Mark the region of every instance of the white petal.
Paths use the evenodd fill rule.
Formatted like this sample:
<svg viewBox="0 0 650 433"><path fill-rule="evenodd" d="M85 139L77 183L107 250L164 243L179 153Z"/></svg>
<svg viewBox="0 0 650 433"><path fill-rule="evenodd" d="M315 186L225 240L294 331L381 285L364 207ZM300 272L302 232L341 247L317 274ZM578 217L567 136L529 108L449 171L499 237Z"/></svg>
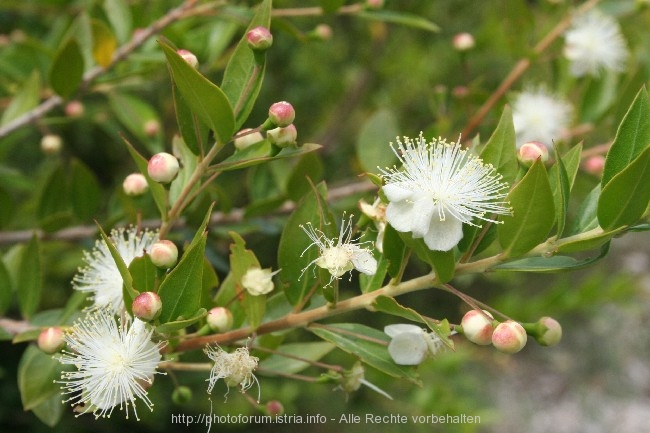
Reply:
<svg viewBox="0 0 650 433"><path fill-rule="evenodd" d="M367 275L374 275L377 270L377 262L371 252L365 249L359 247L353 244L354 248L350 259L354 266L358 271L363 273Z"/></svg>
<svg viewBox="0 0 650 433"><path fill-rule="evenodd" d="M405 200L406 201L390 202L386 209L386 220L394 229L400 232L406 232L411 231L413 218L412 211L413 213L413 203Z"/></svg>
<svg viewBox="0 0 650 433"><path fill-rule="evenodd" d="M403 188L395 183L391 183L383 186L382 190L390 202L397 202L410 199L414 194L413 190Z"/></svg>
<svg viewBox="0 0 650 433"><path fill-rule="evenodd" d="M432 223L432 219L437 220L439 219L437 213L434 217L434 212L436 212L437 208L434 203L430 198L423 198L414 202L411 214L412 219L411 226L411 230L414 238L422 238L429 230L429 228Z"/></svg>
<svg viewBox="0 0 650 433"><path fill-rule="evenodd" d="M409 324L395 324L391 325L384 326L384 332L389 336L393 338L402 333L407 332L421 332L421 328L415 325Z"/></svg>
<svg viewBox="0 0 650 433"><path fill-rule="evenodd" d="M425 244L432 250L437 251L447 251L452 249L463 238L462 226L462 222L448 213L445 220L441 221L437 218L432 218L429 230L424 237Z"/></svg>
<svg viewBox="0 0 650 433"><path fill-rule="evenodd" d="M419 328L417 332L403 332L394 337L388 347L389 353L395 363L399 365L419 365L426 357L428 353L428 345L424 338L424 333Z"/></svg>

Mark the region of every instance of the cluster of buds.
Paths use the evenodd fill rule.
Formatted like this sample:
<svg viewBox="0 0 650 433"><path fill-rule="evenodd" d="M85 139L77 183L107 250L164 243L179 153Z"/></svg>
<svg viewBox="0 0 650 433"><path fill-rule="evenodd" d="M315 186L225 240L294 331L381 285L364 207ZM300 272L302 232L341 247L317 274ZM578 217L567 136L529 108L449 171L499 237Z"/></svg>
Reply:
<svg viewBox="0 0 650 433"><path fill-rule="evenodd" d="M262 127L267 130L267 139L276 146L282 148L295 145L297 140L297 130L293 122L295 118L295 111L292 105L284 100L271 105L268 112L268 118ZM276 128L270 129L272 127Z"/></svg>

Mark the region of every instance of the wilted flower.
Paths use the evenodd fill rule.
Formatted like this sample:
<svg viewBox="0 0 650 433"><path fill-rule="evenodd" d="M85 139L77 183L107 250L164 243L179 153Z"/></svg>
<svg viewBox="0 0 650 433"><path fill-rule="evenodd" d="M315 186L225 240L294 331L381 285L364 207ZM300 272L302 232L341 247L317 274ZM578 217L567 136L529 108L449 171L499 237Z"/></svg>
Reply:
<svg viewBox="0 0 650 433"><path fill-rule="evenodd" d="M561 137L561 133L568 128L571 120L572 107L568 102L550 93L543 86L536 89L530 89L520 93L514 99L512 104L513 120L516 136L517 148L521 147L524 143L534 141L543 143L547 146L551 146L553 142Z"/></svg>
<svg viewBox="0 0 650 433"><path fill-rule="evenodd" d="M253 296L257 296L269 293L274 289L274 285L272 279L273 276L277 274L280 270L273 272L269 269L262 269L255 267L253 267L248 269L246 273L243 275L241 283L246 291Z"/></svg>
<svg viewBox="0 0 650 433"><path fill-rule="evenodd" d="M254 383L258 383L258 401L259 399L259 383L253 372L257 367L259 359L250 355L248 349L244 347L237 348L234 352L230 353L226 352L219 346L213 347L209 345L205 347L204 352L214 363L208 379L208 393L211 393L216 381L223 378L228 388L232 386L240 386L242 393L252 387Z"/></svg>
<svg viewBox="0 0 650 433"><path fill-rule="evenodd" d="M93 308L110 308L113 314L118 314L124 310L123 294L122 290L123 280L106 243L102 240L98 240L92 252L84 251L84 259L87 264L73 279L73 289L85 292L90 292L94 301ZM134 258L142 256L145 251L149 251L152 245L157 239L157 234L146 231L139 234L135 228L112 230L109 238L115 246L120 255L127 266L131 263Z"/></svg>
<svg viewBox="0 0 650 433"><path fill-rule="evenodd" d="M374 275L377 269L377 262L372 253L369 249L361 247L359 243L354 243L351 238L352 234L352 214L347 223L343 220L338 238L329 239L321 230L315 228L309 223L305 226L300 226L313 242L303 251L302 255L313 246L316 245L319 249L319 256L307 265L303 270L303 272L313 264L325 269L332 275L328 284L331 284L335 278L339 278L344 274L354 269L368 275Z"/></svg>
<svg viewBox="0 0 650 433"><path fill-rule="evenodd" d="M388 352L395 363L401 365L419 365L428 357L436 354L443 348L443 343L439 336L432 332L428 333L423 329L415 325L405 324L396 324L385 326L384 332L392 338L388 348Z"/></svg>
<svg viewBox="0 0 650 433"><path fill-rule="evenodd" d="M501 176L496 173L493 166L484 164L481 159L462 149L460 143L449 143L440 139L428 143L421 134L417 140L404 137L405 143L397 139L398 147L393 150L403 165L403 169L392 168L381 170L386 183L382 189L389 202L386 211L386 220L396 230L402 232L411 232L414 238L423 238L426 245L432 250L447 251L453 248L462 238L462 224L477 225L472 220L476 218L494 222L488 214L509 214L510 210L503 201L494 201L504 198L507 185L501 181Z"/></svg>
<svg viewBox="0 0 650 433"><path fill-rule="evenodd" d="M149 398L146 390L152 383L156 368L161 359L160 349L165 343L154 343L151 339L153 329L147 330L144 322L136 319L130 324L126 322L117 323L110 310L102 309L92 313L71 328L64 337L70 351L65 351L57 359L63 364L76 366L77 370L72 372L64 371L61 377L65 394L73 394L67 401L72 401L72 405L79 405L78 410L81 414L91 412L97 417L110 416L114 408L119 405L120 410L124 409L128 418L130 405L137 419L136 398L140 398L149 409L153 411L153 404Z"/></svg>
<svg viewBox="0 0 650 433"><path fill-rule="evenodd" d="M625 61L628 55L626 44L617 21L613 18L597 10L593 10L577 16L573 19L571 28L565 34L564 56L570 61L570 73L578 78L587 75L597 76L602 69L617 71L623 70Z"/></svg>

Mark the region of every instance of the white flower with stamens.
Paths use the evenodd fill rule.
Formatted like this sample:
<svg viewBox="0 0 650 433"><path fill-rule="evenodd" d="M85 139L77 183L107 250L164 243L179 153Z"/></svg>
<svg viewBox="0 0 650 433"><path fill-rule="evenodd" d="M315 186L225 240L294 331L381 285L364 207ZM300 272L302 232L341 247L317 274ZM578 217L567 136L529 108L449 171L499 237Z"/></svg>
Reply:
<svg viewBox="0 0 650 433"><path fill-rule="evenodd" d="M596 10L578 15L573 19L571 28L565 34L564 56L570 61L570 73L578 78L586 75L598 76L601 70L623 71L628 53L625 40L622 36L618 22L614 18Z"/></svg>
<svg viewBox="0 0 650 433"><path fill-rule="evenodd" d="M123 292L122 293L123 280L106 243L101 239L96 242L93 252L84 251L84 260L86 264L73 279L73 288L80 291L92 293L93 304L92 309L111 308L113 314L119 314L124 311ZM156 233L146 231L139 234L135 228L112 230L109 237L127 266L132 262L134 258L143 256L144 252L149 251L158 238Z"/></svg>
<svg viewBox="0 0 650 433"><path fill-rule="evenodd" d="M568 102L549 92L541 86L535 89L529 89L520 93L513 99L512 106L513 120L516 136L517 147L520 148L523 144L533 141L540 142L552 150L552 141L560 139L569 126L571 121L572 107Z"/></svg>
<svg viewBox="0 0 650 433"><path fill-rule="evenodd" d="M384 327L384 332L392 338L388 348L388 352L395 363L399 365L419 365L427 358L435 355L440 352L444 346L444 344L438 335L432 332L428 333L423 329L417 326L408 324L395 324Z"/></svg>
<svg viewBox="0 0 650 433"><path fill-rule="evenodd" d="M386 220L396 230L402 232L411 232L414 238L423 238L425 243L431 250L448 251L458 244L463 235L462 224L478 225L471 220L475 218L495 222L489 214L509 214L510 210L503 201L494 201L506 197L507 184L501 182L501 176L496 173L493 166L484 164L481 159L462 149L459 143L449 143L440 139L428 143L421 134L416 141L404 136L404 143L397 139L398 147L393 150L403 165L402 171L395 167L381 170L385 183L382 189L389 203L386 209Z"/></svg>
<svg viewBox="0 0 650 433"><path fill-rule="evenodd" d="M253 372L257 367L259 359L250 355L247 347L241 347L230 353L226 352L219 346L213 347L208 345L204 348L204 352L214 363L208 379L208 393L211 393L216 381L223 378L228 389L232 386L240 386L243 393L257 383L258 387L258 402L259 400L259 383Z"/></svg>
<svg viewBox="0 0 650 433"><path fill-rule="evenodd" d="M72 327L64 336L69 350L56 358L63 364L76 366L77 371L64 371L61 375L64 393L73 394L67 401L71 401L73 406L77 405L79 414L91 412L97 417L109 417L116 406L125 411L128 419L130 405L137 419L136 399L141 399L149 409L153 411L153 405L145 390L151 386L157 366L161 360L160 350L166 343L154 343L151 338L154 329L147 329L145 323L137 319L121 322L116 321L111 311L105 308L91 313Z"/></svg>
<svg viewBox="0 0 650 433"><path fill-rule="evenodd" d="M305 226L300 226L313 242L302 252L301 256L315 244L319 249L319 256L311 262L303 269L303 273L313 264L327 270L331 276L328 286L335 279L340 277L354 268L367 275L374 275L377 270L377 262L372 253L368 248L362 247L351 239L352 233L352 214L347 223L345 219L342 222L338 238L329 239L321 230L314 228L310 222Z"/></svg>

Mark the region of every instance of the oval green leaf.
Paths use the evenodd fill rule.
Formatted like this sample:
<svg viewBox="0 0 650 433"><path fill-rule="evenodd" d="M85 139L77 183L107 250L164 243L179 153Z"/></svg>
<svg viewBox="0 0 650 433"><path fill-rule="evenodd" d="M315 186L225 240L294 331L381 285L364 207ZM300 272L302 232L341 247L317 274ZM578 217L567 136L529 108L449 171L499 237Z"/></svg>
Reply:
<svg viewBox="0 0 650 433"><path fill-rule="evenodd" d="M69 38L57 53L50 70L49 76L50 84L56 93L64 98L68 98L74 94L82 81L84 69L84 60L78 42L73 38Z"/></svg>
<svg viewBox="0 0 650 433"><path fill-rule="evenodd" d="M19 272L16 285L17 291L18 304L23 317L30 318L37 310L41 299L42 285L42 275L40 253L40 247L38 237L34 234L29 242L21 253Z"/></svg>
<svg viewBox="0 0 650 433"><path fill-rule="evenodd" d="M397 158L387 145L399 135L399 130L396 117L392 111L388 109L383 109L378 111L368 118L362 126L355 144L357 158L362 169L367 172L377 172L377 167L391 167L397 162Z"/></svg>

